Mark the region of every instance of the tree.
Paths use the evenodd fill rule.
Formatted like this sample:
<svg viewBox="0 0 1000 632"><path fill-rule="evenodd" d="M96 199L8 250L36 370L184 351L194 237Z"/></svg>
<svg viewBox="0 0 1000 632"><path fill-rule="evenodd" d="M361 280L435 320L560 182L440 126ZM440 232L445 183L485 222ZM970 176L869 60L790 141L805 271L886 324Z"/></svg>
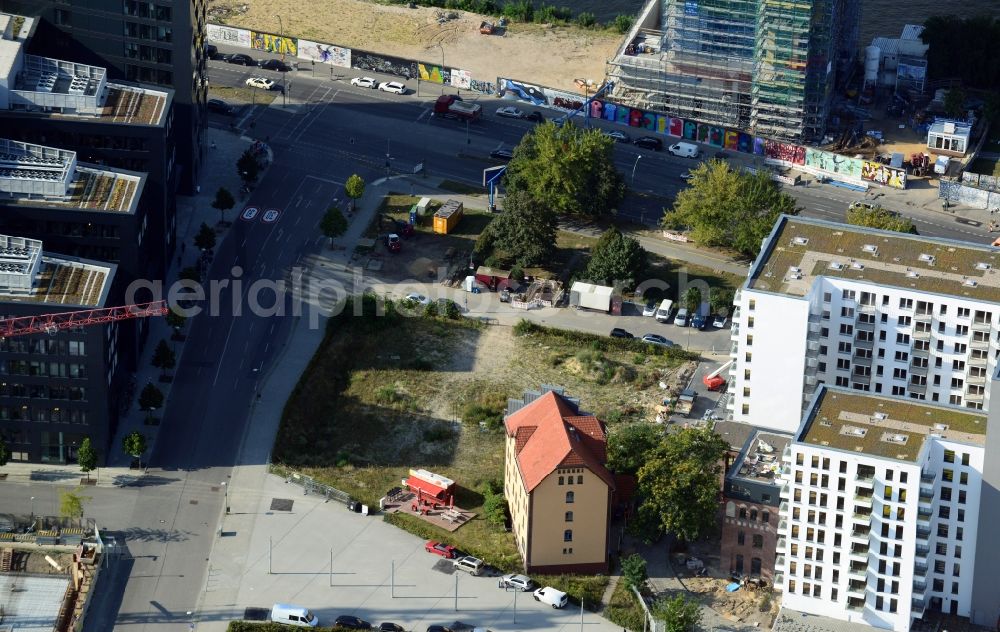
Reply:
<svg viewBox="0 0 1000 632"><path fill-rule="evenodd" d="M77 451L77 460L81 471L87 474L87 480L90 481L90 472L97 468L98 456L96 451L93 447L89 437L85 437Z"/></svg>
<svg viewBox="0 0 1000 632"><path fill-rule="evenodd" d="M234 207L235 205L235 200L232 194L224 187L220 187L217 191L215 198L211 205L214 208L220 211L220 223L224 222L224 212Z"/></svg>
<svg viewBox="0 0 1000 632"><path fill-rule="evenodd" d="M728 315L733 305L735 295L733 290L728 288L712 287L710 291L709 301L712 311L719 314L724 314Z"/></svg>
<svg viewBox="0 0 1000 632"><path fill-rule="evenodd" d="M186 321L186 317L171 307L165 316L166 324L177 332L183 327Z"/></svg>
<svg viewBox="0 0 1000 632"><path fill-rule="evenodd" d="M781 214L798 214L792 197L781 191L764 169L755 173L733 170L723 161L714 160L692 170L693 178L690 186L678 192L672 209L665 211L662 223L666 228L690 230L690 238L702 245L732 248L745 255L755 256L759 253L763 240L770 232Z"/></svg>
<svg viewBox="0 0 1000 632"><path fill-rule="evenodd" d="M163 405L164 399L163 393L154 385L150 381L143 389L140 393L138 402L141 410L147 411L147 420L152 420L153 411L157 410Z"/></svg>
<svg viewBox="0 0 1000 632"><path fill-rule="evenodd" d="M357 174L352 174L345 183L345 194L351 199L351 211L353 212L356 201L362 197L364 193L366 184L364 180Z"/></svg>
<svg viewBox="0 0 1000 632"><path fill-rule="evenodd" d="M665 625L665 632L692 632L699 627L702 617L701 607L695 599L689 599L683 594L677 594L674 598L664 597L656 601L653 606L652 611L654 618L664 621Z"/></svg>
<svg viewBox="0 0 1000 632"><path fill-rule="evenodd" d="M216 244L216 234L214 230L205 223L202 223L200 228L194 239L194 243L196 247L203 251L212 250Z"/></svg>
<svg viewBox="0 0 1000 632"><path fill-rule="evenodd" d="M323 234L328 238L333 239L344 234L348 227L348 223L346 219L338 206L332 206L328 208L321 221L320 227Z"/></svg>
<svg viewBox="0 0 1000 632"><path fill-rule="evenodd" d="M484 517L488 523L496 527L505 527L507 516L507 501L503 495L489 491L486 495L483 506Z"/></svg>
<svg viewBox="0 0 1000 632"><path fill-rule="evenodd" d="M495 217L486 227L477 240L474 252L484 255L490 255L502 265L516 264L523 268L547 261L554 250L557 218L546 206L523 191L515 191L508 194L504 201L504 212Z"/></svg>
<svg viewBox="0 0 1000 632"><path fill-rule="evenodd" d="M1000 42L1000 19L995 12L962 19L955 15L938 15L928 18L924 23L924 29L920 36L924 44L930 45L927 54L929 79L934 80L959 78L965 87L993 90L1000 84L1000 58L992 50L992 46L984 46L983 42Z"/></svg>
<svg viewBox="0 0 1000 632"><path fill-rule="evenodd" d="M239 175L246 186L256 181L258 177L260 168L259 164L252 150L248 148L243 153L237 161L236 166Z"/></svg>
<svg viewBox="0 0 1000 632"><path fill-rule="evenodd" d="M674 533L681 540L692 541L712 532L715 527L720 487L719 479L722 469L722 459L728 447L727 443L708 427L696 428L685 428L667 436L648 456L646 463L638 470L638 488L646 506L658 514L662 530Z"/></svg>
<svg viewBox="0 0 1000 632"><path fill-rule="evenodd" d="M581 130L568 121L561 128L551 122L546 122L524 136L507 168L505 179L508 194L517 191L526 193L543 207L558 215L566 214L598 216L607 214L619 204L625 193L624 180L615 168L613 158L614 141L597 130Z"/></svg>
<svg viewBox="0 0 1000 632"><path fill-rule="evenodd" d="M618 14L614 20L614 27L619 34L625 34L630 31L634 23L635 17L629 14Z"/></svg>
<svg viewBox="0 0 1000 632"><path fill-rule="evenodd" d="M147 443L144 435L137 431L133 431L123 438L123 451L128 455L138 460L141 469L141 458L147 449Z"/></svg>
<svg viewBox="0 0 1000 632"><path fill-rule="evenodd" d="M917 230L911 220L895 212L886 209L878 205L871 206L861 205L852 205L847 212L847 223L849 224L898 232L916 234Z"/></svg>
<svg viewBox="0 0 1000 632"><path fill-rule="evenodd" d="M2 436L0 436L0 467L5 466L9 461L10 457L10 453L5 438Z"/></svg>
<svg viewBox="0 0 1000 632"><path fill-rule="evenodd" d="M689 312L693 312L698 309L698 308L702 302L702 295L701 290L697 287L690 287L683 293L682 300L683 306L689 310Z"/></svg>
<svg viewBox="0 0 1000 632"><path fill-rule="evenodd" d="M966 99L966 92L961 88L952 88L946 92L943 104L946 115L952 118L960 119L965 117L966 112L964 106Z"/></svg>
<svg viewBox="0 0 1000 632"><path fill-rule="evenodd" d="M91 497L80 494L78 489L74 491L65 490L60 492L60 515L65 518L72 519L79 519L83 517L84 513L84 502L91 500Z"/></svg>
<svg viewBox="0 0 1000 632"><path fill-rule="evenodd" d="M641 589L645 584L648 578L646 561L640 554L633 554L621 560L622 575L630 588Z"/></svg>
<svg viewBox="0 0 1000 632"><path fill-rule="evenodd" d="M176 355L166 340L161 339L154 351L151 363L155 368L161 369L161 377L166 377L167 371L173 369L176 364Z"/></svg>
<svg viewBox="0 0 1000 632"><path fill-rule="evenodd" d="M623 235L617 228L613 227L604 232L592 250L587 269L587 277L592 280L600 280L629 290L633 289L648 267L648 258L647 253L636 239Z"/></svg>
<svg viewBox="0 0 1000 632"><path fill-rule="evenodd" d="M607 440L607 468L618 474L636 474L645 461L647 456L663 439L662 431L651 423L639 423L623 424L612 426Z"/></svg>

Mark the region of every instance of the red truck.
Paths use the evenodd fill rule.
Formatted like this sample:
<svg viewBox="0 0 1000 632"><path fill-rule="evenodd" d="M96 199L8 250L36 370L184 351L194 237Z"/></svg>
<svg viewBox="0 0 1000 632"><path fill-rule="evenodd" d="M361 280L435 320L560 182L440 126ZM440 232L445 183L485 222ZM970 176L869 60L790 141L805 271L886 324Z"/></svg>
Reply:
<svg viewBox="0 0 1000 632"><path fill-rule="evenodd" d="M476 121L480 119L482 115L482 107L475 103L462 101L461 98L455 95L442 95L436 100L434 108L434 115L439 117L450 118L467 121Z"/></svg>

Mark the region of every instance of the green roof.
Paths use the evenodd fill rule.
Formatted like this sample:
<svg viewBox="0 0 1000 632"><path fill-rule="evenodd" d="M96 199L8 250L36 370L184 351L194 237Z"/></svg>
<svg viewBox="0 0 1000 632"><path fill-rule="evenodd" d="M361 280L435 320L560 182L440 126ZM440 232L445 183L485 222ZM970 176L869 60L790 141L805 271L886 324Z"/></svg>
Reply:
<svg viewBox="0 0 1000 632"><path fill-rule="evenodd" d="M870 395L843 389L824 387L813 406L808 412L808 419L799 437L800 443L827 447L903 461L915 461L919 455L925 439L932 434L954 441L979 445L985 445L986 417L983 412L936 405L910 400Z"/></svg>
<svg viewBox="0 0 1000 632"><path fill-rule="evenodd" d="M989 246L864 228L836 223L787 216L781 218L775 234L754 266L747 286L752 289L801 296L807 295L817 276L844 278L880 285L1000 303L1000 249Z"/></svg>

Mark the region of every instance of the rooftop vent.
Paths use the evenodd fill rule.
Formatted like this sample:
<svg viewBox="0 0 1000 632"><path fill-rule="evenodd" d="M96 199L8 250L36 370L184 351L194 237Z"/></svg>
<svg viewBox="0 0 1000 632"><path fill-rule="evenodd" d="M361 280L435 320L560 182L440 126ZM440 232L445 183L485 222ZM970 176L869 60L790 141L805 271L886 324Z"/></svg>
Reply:
<svg viewBox="0 0 1000 632"><path fill-rule="evenodd" d="M848 436L857 437L864 437L867 433L867 429L854 426L846 426L842 429L841 433Z"/></svg>
<svg viewBox="0 0 1000 632"><path fill-rule="evenodd" d="M839 271L844 269L844 267L845 267L843 263L833 261L829 263L828 268L830 269Z"/></svg>
<svg viewBox="0 0 1000 632"><path fill-rule="evenodd" d="M809 240L807 237L798 236L794 237L792 241L793 245L797 245L804 246L808 244Z"/></svg>
<svg viewBox="0 0 1000 632"><path fill-rule="evenodd" d="M990 270L991 268L991 264L984 262L977 262L974 267L978 270Z"/></svg>
<svg viewBox="0 0 1000 632"><path fill-rule="evenodd" d="M872 254L876 254L878 250L878 246L874 244L866 244L861 248L864 252Z"/></svg>
<svg viewBox="0 0 1000 632"><path fill-rule="evenodd" d="M886 434L883 438L884 441L897 444L903 444L907 443L908 439L908 435L898 434Z"/></svg>
<svg viewBox="0 0 1000 632"><path fill-rule="evenodd" d="M858 270L864 270L865 267L863 263L857 262L853 262L851 265L852 268Z"/></svg>
<svg viewBox="0 0 1000 632"><path fill-rule="evenodd" d="M915 271L911 270L906 271L906 276L910 278L918 278L919 274Z"/></svg>
<svg viewBox="0 0 1000 632"><path fill-rule="evenodd" d="M944 431L948 430L949 426L946 424L939 423L935 423L932 428L936 431Z"/></svg>
<svg viewBox="0 0 1000 632"><path fill-rule="evenodd" d="M872 416L875 420L879 421L883 421L887 419L888 418L888 414L883 412L875 412Z"/></svg>
<svg viewBox="0 0 1000 632"><path fill-rule="evenodd" d="M962 285L966 287L974 288L978 286L977 281L971 279L965 278L967 279L963 279Z"/></svg>
<svg viewBox="0 0 1000 632"><path fill-rule="evenodd" d="M929 265L934 265L935 261L935 256L930 254L921 253L918 258L921 262L925 262Z"/></svg>

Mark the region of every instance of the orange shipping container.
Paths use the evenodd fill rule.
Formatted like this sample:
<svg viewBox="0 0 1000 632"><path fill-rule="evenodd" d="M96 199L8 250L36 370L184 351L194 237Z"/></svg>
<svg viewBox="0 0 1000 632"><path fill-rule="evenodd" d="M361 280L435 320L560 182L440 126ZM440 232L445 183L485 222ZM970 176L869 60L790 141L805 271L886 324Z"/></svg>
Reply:
<svg viewBox="0 0 1000 632"><path fill-rule="evenodd" d="M435 212L433 220L433 231L438 234L448 234L460 221L463 215L463 206L462 202L451 199L445 202L440 209Z"/></svg>

